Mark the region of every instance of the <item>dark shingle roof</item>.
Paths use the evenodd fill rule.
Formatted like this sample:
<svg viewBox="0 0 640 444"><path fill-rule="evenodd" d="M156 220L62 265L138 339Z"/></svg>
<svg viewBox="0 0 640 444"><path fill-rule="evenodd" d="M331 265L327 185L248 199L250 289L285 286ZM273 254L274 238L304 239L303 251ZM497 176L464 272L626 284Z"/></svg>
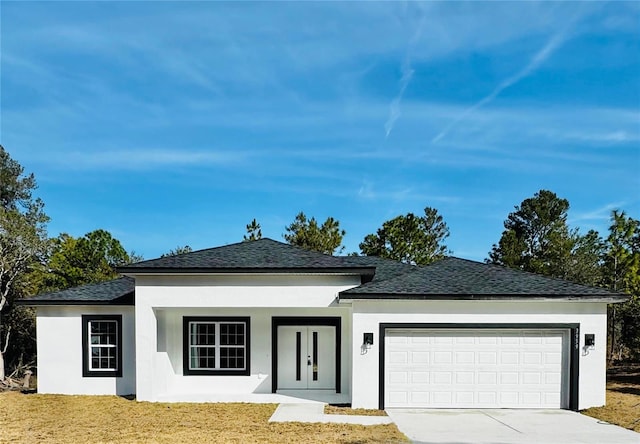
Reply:
<svg viewBox="0 0 640 444"><path fill-rule="evenodd" d="M373 276L374 267L355 263L347 258L327 255L264 238L259 240L234 244L151 260L144 261L118 268L118 271L125 274L150 273L216 272L221 273L250 272L254 273L279 272L349 273Z"/></svg>
<svg viewBox="0 0 640 444"><path fill-rule="evenodd" d="M613 300L624 300L625 296L605 289L576 284L569 281L547 277L510 268L451 257L447 257L429 265L420 267L413 267L411 271L379 281L375 279L360 286L341 292L341 299L504 299L509 297L544 298L560 298L593 299L611 298Z"/></svg>
<svg viewBox="0 0 640 444"><path fill-rule="evenodd" d="M417 267L394 260L371 256L352 256L344 258L348 261L361 266L375 267L375 274L371 282L372 284L376 284L382 281L397 277L414 271Z"/></svg>
<svg viewBox="0 0 640 444"><path fill-rule="evenodd" d="M306 250L269 239L262 239L257 241L245 242L137 263L120 268L119 272L135 275L141 273L320 273L360 274L363 284L340 293L340 299L468 299L559 299L598 300L613 302L626 300L626 296L599 288L583 286L559 279L550 278L509 268L456 258L448 257L426 266L415 266L376 257L337 257ZM135 280L129 277L122 277L111 281L88 285L20 300L21 305L54 305L105 304L134 305Z"/></svg>
<svg viewBox="0 0 640 444"><path fill-rule="evenodd" d="M134 305L135 279L128 277L121 277L116 279L100 283L90 284L50 293L43 294L28 298L16 300L16 303L20 305L99 305L103 304L108 305Z"/></svg>

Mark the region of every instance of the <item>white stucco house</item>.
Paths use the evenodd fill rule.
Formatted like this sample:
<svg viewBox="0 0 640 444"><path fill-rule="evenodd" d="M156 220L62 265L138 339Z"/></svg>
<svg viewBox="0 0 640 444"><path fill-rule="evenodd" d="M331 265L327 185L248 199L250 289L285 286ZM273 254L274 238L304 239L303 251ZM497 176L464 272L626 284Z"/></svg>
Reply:
<svg viewBox="0 0 640 444"><path fill-rule="evenodd" d="M511 269L450 257L421 268L375 257L334 257L308 251L267 238L141 262L120 268L120 279L37 296L20 302L37 307L38 389L41 393L80 394L135 394L140 401L230 401L273 402L284 396L353 404L355 408L423 407L428 408L552 408L576 410L605 404L606 304L626 300L623 295Z"/></svg>

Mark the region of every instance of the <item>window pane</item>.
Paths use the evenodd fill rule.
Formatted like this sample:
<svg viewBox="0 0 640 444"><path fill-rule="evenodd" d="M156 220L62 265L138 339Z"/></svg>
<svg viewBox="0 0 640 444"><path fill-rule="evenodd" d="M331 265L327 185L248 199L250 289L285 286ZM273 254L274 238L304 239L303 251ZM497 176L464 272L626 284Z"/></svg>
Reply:
<svg viewBox="0 0 640 444"><path fill-rule="evenodd" d="M95 370L117 370L117 347L91 346L91 368Z"/></svg>
<svg viewBox="0 0 640 444"><path fill-rule="evenodd" d="M190 368L195 369L215 369L215 348L211 347L190 347Z"/></svg>
<svg viewBox="0 0 640 444"><path fill-rule="evenodd" d="M105 344L116 345L117 339L117 325L115 321L91 321L90 324L90 340L91 344Z"/></svg>
<svg viewBox="0 0 640 444"><path fill-rule="evenodd" d="M244 345L244 333L245 325L239 323L229 324L221 323L220 326L220 345Z"/></svg>
<svg viewBox="0 0 640 444"><path fill-rule="evenodd" d="M198 323L194 322L190 324L190 345L215 345L215 324L209 323Z"/></svg>
<svg viewBox="0 0 640 444"><path fill-rule="evenodd" d="M221 347L220 352L220 369L244 369L244 348L231 348Z"/></svg>

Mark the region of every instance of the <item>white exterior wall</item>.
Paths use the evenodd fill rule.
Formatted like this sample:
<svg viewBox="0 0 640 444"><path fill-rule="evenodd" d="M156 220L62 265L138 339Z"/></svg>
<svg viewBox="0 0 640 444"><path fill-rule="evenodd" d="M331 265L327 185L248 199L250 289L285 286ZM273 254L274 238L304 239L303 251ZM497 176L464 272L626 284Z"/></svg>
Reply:
<svg viewBox="0 0 640 444"><path fill-rule="evenodd" d="M341 380L343 393L350 393L351 371L351 316L349 307L338 306L336 299L340 291L359 285L360 276L333 276L222 275L218 276L136 276L136 346L138 351L136 374L138 401L153 401L175 399L181 395L212 393L239 394L260 393L271 393L271 321L273 316L340 316L342 321L342 369ZM183 360L182 316L250 316L250 376L219 376L183 375Z"/></svg>
<svg viewBox="0 0 640 444"><path fill-rule="evenodd" d="M536 323L544 324L563 323L580 323L580 337L579 390L578 396L579 409L605 405L606 375L606 303L554 302L529 302L461 301L353 301L352 306L353 313L352 386L352 404L354 408L378 408L380 339L379 334L379 324L384 323ZM364 354L360 348L364 332L374 332L374 345ZM583 350L584 336L587 332L595 334L596 346L586 354Z"/></svg>
<svg viewBox="0 0 640 444"><path fill-rule="evenodd" d="M37 380L39 393L72 394L124 395L135 393L135 347L134 308L127 306L38 306L36 324L37 348ZM122 377L83 377L82 344L82 315L122 315Z"/></svg>

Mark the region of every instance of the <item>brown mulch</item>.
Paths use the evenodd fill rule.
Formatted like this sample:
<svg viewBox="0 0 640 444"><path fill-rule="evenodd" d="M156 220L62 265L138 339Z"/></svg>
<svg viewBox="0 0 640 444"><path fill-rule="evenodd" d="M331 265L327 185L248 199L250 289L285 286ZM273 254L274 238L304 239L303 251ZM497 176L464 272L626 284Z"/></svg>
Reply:
<svg viewBox="0 0 640 444"><path fill-rule="evenodd" d="M640 432L640 364L619 366L608 369L607 374L607 386L606 405L602 407L595 407L580 412L589 416L639 432Z"/></svg>
<svg viewBox="0 0 640 444"><path fill-rule="evenodd" d="M369 426L344 424L268 423L269 419L275 410L276 404L215 403L206 404L137 402L114 396L86 396L23 394L16 392L0 393L0 443L66 443L192 443L205 442L236 443L282 443L287 442L328 443L404 443L408 440L393 424Z"/></svg>

